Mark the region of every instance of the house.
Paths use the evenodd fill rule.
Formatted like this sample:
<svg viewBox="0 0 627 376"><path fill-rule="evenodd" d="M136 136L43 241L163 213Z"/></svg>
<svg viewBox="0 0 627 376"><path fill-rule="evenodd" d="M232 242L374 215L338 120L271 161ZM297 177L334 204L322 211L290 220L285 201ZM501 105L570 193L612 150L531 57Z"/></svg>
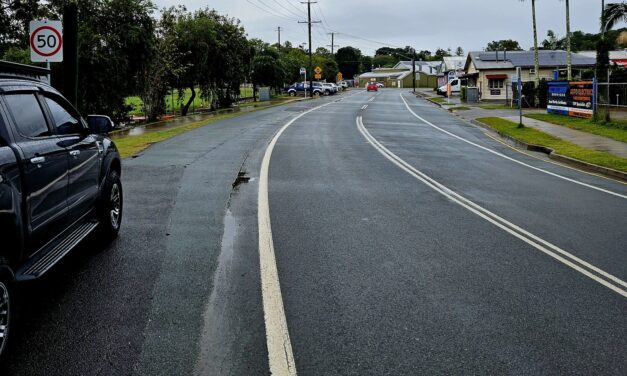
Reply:
<svg viewBox="0 0 627 376"><path fill-rule="evenodd" d="M534 51L469 52L464 68L466 73L460 77L468 79L468 87L478 87L480 100L507 101L512 99L512 84L517 81L516 71L519 66L521 70L521 80L525 82L534 81L537 74L540 79L553 80L556 71L565 70L567 63L567 51L555 50L539 50L539 72L535 72L534 63ZM597 59L579 54L572 53L572 65L575 78L584 70L593 69Z"/></svg>
<svg viewBox="0 0 627 376"><path fill-rule="evenodd" d="M401 61L391 68L374 68L371 72L361 73L358 77L360 87L364 87L371 81L383 83L386 87L399 88L409 88L413 87L412 76L412 61ZM416 71L416 87L437 88L437 75L442 62L434 62L416 61L415 69Z"/></svg>
<svg viewBox="0 0 627 376"><path fill-rule="evenodd" d="M439 69L440 73L438 75L438 87L448 84L449 77L453 76L458 77L464 74L464 67L467 57L465 56L445 56L443 60Z"/></svg>

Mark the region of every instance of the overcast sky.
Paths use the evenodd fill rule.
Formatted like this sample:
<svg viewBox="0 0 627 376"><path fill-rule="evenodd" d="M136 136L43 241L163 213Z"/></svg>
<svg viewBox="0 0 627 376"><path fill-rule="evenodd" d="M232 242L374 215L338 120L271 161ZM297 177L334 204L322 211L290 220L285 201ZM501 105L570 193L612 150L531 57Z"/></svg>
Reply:
<svg viewBox="0 0 627 376"><path fill-rule="evenodd" d="M350 45L360 48L364 54L372 55L376 49L384 45L401 46L411 45L418 50L428 49L432 51L439 47L454 49L460 45L465 51L482 50L491 40L504 39L517 39L525 50L533 45L531 21L531 1L513 0L317 0L317 4L312 4L312 19L323 21L313 26L312 38L314 48L331 44L329 32L334 31L339 33L335 39L335 44L342 46ZM306 6L298 0L153 0L160 8L184 3L190 11L203 7L209 7L240 20L251 38L259 38L272 43L277 41L277 26L283 28L282 41L290 40L295 46L307 41L306 25L296 22L306 20ZM536 0L539 42L546 38L547 30L552 29L560 36L565 35L565 0ZM602 0L570 0L572 31L597 32ZM620 2L615 0L610 0L605 3Z"/></svg>

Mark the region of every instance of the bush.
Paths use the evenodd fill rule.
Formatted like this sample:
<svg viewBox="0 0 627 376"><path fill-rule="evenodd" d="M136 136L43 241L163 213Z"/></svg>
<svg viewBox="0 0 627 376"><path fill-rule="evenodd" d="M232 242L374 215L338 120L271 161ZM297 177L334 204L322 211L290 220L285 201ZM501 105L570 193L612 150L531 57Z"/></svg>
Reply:
<svg viewBox="0 0 627 376"><path fill-rule="evenodd" d="M546 108L548 103L548 84L546 80L547 79L542 79L539 84L538 89L537 95L538 97L538 104L540 108Z"/></svg>
<svg viewBox="0 0 627 376"><path fill-rule="evenodd" d="M462 85L460 93L461 99L465 101L467 98L467 87Z"/></svg>
<svg viewBox="0 0 627 376"><path fill-rule="evenodd" d="M522 86L522 93L524 97L522 104L523 109L524 108L535 107L536 90L534 86L534 82L524 82Z"/></svg>

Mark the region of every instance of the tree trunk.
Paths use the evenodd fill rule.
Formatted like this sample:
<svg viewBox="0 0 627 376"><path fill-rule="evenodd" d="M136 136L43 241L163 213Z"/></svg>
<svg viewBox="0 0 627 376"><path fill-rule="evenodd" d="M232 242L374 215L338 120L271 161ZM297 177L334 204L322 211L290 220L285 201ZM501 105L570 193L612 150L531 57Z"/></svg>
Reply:
<svg viewBox="0 0 627 376"><path fill-rule="evenodd" d="M536 18L535 0L532 0L532 13L533 23L534 45L534 63L535 73L534 77L535 97L535 103L538 103L538 96L537 89L539 85L539 59L537 31Z"/></svg>
<svg viewBox="0 0 627 376"><path fill-rule="evenodd" d="M185 116L188 114L189 108L193 102L196 96L196 94L194 86L193 85L189 88L191 88L192 93L190 98L186 104L184 106L181 111L181 115L183 116Z"/></svg>
<svg viewBox="0 0 627 376"><path fill-rule="evenodd" d="M572 65L571 42L570 21L569 0L565 0L566 8L566 32L567 54L567 80L570 81L572 80Z"/></svg>

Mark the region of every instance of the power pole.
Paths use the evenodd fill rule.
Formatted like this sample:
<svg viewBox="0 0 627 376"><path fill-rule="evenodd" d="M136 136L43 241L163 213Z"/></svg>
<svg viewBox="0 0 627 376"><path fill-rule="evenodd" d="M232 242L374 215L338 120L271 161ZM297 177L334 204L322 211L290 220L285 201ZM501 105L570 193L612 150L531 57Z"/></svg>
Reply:
<svg viewBox="0 0 627 376"><path fill-rule="evenodd" d="M327 34L331 35L331 45L326 45L331 48L331 53L333 56L334 52L334 49L335 47L339 47L339 45L335 45L334 42L334 35L338 33L332 32Z"/></svg>
<svg viewBox="0 0 627 376"><path fill-rule="evenodd" d="M416 61L415 57L416 57L415 49L412 48L412 73L413 77L412 78L413 91L415 94L416 90L416 71L415 67L416 65Z"/></svg>
<svg viewBox="0 0 627 376"><path fill-rule="evenodd" d="M281 28L279 25L277 30L276 30L278 33L278 46L280 50L281 47Z"/></svg>
<svg viewBox="0 0 627 376"><path fill-rule="evenodd" d="M313 96L313 77L312 70L313 72L312 51L312 23L321 23L321 21L311 21L311 3L316 4L316 1L307 0L306 2L301 1L301 4L307 4L308 12L308 21L299 21L299 23L308 23L308 36L309 40L308 44L309 48L309 65L308 69L310 73L310 85L309 90L311 90Z"/></svg>

